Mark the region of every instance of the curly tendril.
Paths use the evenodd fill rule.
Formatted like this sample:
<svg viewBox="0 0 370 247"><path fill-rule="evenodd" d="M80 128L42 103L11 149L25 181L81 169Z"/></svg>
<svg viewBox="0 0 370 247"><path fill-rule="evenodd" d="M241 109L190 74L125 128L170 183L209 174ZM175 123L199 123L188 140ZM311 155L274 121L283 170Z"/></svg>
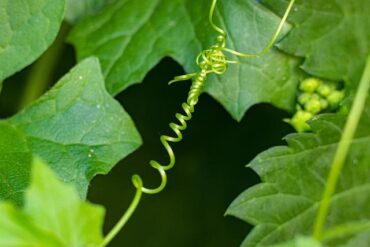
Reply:
<svg viewBox="0 0 370 247"><path fill-rule="evenodd" d="M216 25L213 20L214 14L216 8L217 0L212 0L209 16L209 21L213 29L219 34L215 43L208 49L202 51L196 58L196 63L199 67L199 71L195 73L178 76L168 83L171 84L175 82L188 80L192 79L192 83L188 94L187 101L182 104L183 113L177 113L175 116L179 123L170 123L169 126L172 130L174 134L173 136L164 135L159 138L168 155L169 159L169 163L165 165L160 164L158 161L152 160L148 163L159 173L161 180L160 184L154 188L149 188L145 187L142 178L138 175L133 175L132 182L136 189L136 193L134 198L127 210L118 222L105 238L100 247L106 246L118 233L127 222L134 212L140 201L143 193L148 194L156 194L160 192L166 187L167 181L167 171L174 167L176 161L174 152L170 144L179 142L184 138L182 133L187 127L187 123L191 118L197 104L207 78L209 74L221 75L225 73L229 64L237 64L240 62L226 59L225 52L239 57L248 58L258 57L267 52L271 49L280 33L295 0L291 0L289 5L278 27L268 45L261 51L255 54L242 53L226 48L226 43L227 33L221 28Z"/></svg>

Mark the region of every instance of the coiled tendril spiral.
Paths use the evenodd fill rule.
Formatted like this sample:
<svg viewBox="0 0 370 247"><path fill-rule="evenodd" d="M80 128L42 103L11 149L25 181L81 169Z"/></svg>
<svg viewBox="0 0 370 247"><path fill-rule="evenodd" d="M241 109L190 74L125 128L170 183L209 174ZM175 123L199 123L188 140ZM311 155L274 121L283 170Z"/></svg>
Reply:
<svg viewBox="0 0 370 247"><path fill-rule="evenodd" d="M161 178L161 182L159 186L154 188L148 188L144 187L142 179L139 175L133 175L132 181L136 189L136 193L134 198L129 207L119 221L104 239L100 247L106 246L118 233L133 214L139 203L143 193L150 194L156 194L162 191L165 187L167 183L167 176L166 171L172 168L175 164L175 155L170 144L179 142L184 138L182 133L187 127L187 123L191 118L197 104L207 78L208 74L212 74L221 75L225 73L229 64L236 64L241 63L238 61L228 60L225 55L226 52L237 57L248 58L253 58L258 57L269 51L276 41L291 10L295 0L291 0L281 21L268 45L264 49L257 53L253 54L242 53L226 48L226 39L227 35L225 31L213 22L213 17L217 2L217 0L212 0L209 16L209 21L213 29L219 33L216 43L208 49L202 51L196 58L196 62L200 69L199 72L175 77L170 83L171 84L175 82L188 80L192 79L192 83L188 94L187 101L182 104L183 113L177 113L175 116L179 123L170 123L169 125L175 136L170 136L164 135L159 138L161 142L168 154L169 158L169 164L163 165L154 160L150 160L150 165L159 172Z"/></svg>
<svg viewBox="0 0 370 247"><path fill-rule="evenodd" d="M183 114L178 113L175 115L178 123L171 122L169 125L175 135L173 136L162 135L160 138L161 142L168 154L169 158L169 162L167 165L163 165L154 160L150 160L150 165L160 173L161 179L161 184L157 187L153 189L149 189L143 186L142 180L139 175L134 175L132 178L134 186L139 190L147 194L155 194L161 192L167 184L167 178L166 171L172 168L175 164L175 155L171 146L170 142L174 143L179 142L184 138L182 133L187 127L187 121L191 120L195 106L198 102L199 97L203 89L208 74L212 73L220 75L226 72L227 66L227 61L222 50L225 45L225 37L220 35L217 40L217 44L208 49L201 52L197 58L197 63L200 68L199 73L190 74L176 77L170 83L194 78L188 94L187 101L182 104Z"/></svg>

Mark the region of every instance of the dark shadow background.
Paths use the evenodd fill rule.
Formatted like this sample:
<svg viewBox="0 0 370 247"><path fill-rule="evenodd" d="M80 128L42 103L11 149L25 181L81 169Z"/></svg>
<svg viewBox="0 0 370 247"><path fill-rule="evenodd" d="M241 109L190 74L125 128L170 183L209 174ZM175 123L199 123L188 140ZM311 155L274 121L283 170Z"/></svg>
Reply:
<svg viewBox="0 0 370 247"><path fill-rule="evenodd" d="M238 246L251 228L248 224L224 214L229 204L245 189L259 182L258 176L251 170L244 167L258 153L272 146L282 144L282 137L293 130L281 120L289 115L267 104L260 104L250 109L240 123L232 119L222 106L209 96L202 95L193 118L185 134L184 141L174 146L177 160L175 168L169 172L169 180L167 188L158 195L146 195L132 219L110 246L151 247L183 247L196 246L228 247ZM175 120L174 114L181 109L181 104L186 98L190 84L183 81L168 87L167 82L175 76L185 73L181 67L172 60L167 58L160 62L146 77L143 83L132 86L116 97L132 117L144 141L144 145L138 150L119 163L108 176L98 176L92 181L87 199L95 203L103 204L107 211L106 216L105 233L111 228L126 209L134 194L134 188L131 183L131 174L138 173L143 176L144 182L147 186L156 186L159 182L159 175L149 166L148 161L155 158L167 163L167 158L159 141L160 134L171 134L168 123ZM6 81L0 97L0 116L4 118L15 113L24 87L24 81L31 68L27 68ZM68 45L53 80L55 82L75 64L73 49Z"/></svg>

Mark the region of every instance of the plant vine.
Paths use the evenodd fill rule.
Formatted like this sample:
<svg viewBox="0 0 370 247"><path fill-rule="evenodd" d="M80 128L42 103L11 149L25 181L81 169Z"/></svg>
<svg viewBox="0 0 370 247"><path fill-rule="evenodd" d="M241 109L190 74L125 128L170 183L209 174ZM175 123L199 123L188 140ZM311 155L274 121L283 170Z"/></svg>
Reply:
<svg viewBox="0 0 370 247"><path fill-rule="evenodd" d="M221 75L225 73L229 64L239 64L239 61L227 59L225 52L237 57L244 58L256 58L266 53L272 48L275 43L294 4L295 0L290 0L289 4L278 26L266 47L256 53L242 53L226 47L227 32L214 23L214 14L218 0L213 0L209 12L209 21L213 29L219 33L215 44L208 49L202 51L196 58L196 63L199 68L198 72L175 77L169 84L192 79L192 83L188 95L187 101L182 104L183 113L177 113L175 116L180 123L170 123L169 126L173 131L175 136L161 135L160 140L169 157L169 164L163 165L153 159L149 162L152 168L158 171L160 175L161 181L160 185L155 188L150 188L144 187L143 181L139 175L133 175L132 182L136 189L135 195L129 207L118 222L107 235L102 243L101 247L106 246L114 238L127 222L135 211L140 202L141 198L143 194L155 194L159 193L166 187L167 181L167 176L166 172L174 167L175 163L175 154L169 142L175 143L179 142L184 138L182 133L187 127L187 122L191 120L193 112L201 94L208 75L211 74Z"/></svg>
<svg viewBox="0 0 370 247"><path fill-rule="evenodd" d="M323 239L323 229L329 210L331 201L330 200L334 193L339 178L353 138L360 120L362 113L364 109L366 100L368 96L370 85L370 56L369 54L365 67L354 101L349 114L347 120L344 130L333 160L325 188L314 225L313 237L319 240ZM363 230L363 226L358 229ZM368 229L369 224L366 224Z"/></svg>

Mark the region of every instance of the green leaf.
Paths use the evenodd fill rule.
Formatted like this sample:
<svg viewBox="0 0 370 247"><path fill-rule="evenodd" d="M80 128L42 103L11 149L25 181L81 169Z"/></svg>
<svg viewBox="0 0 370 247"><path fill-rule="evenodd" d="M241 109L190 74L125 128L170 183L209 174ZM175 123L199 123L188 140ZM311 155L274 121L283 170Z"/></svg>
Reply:
<svg viewBox="0 0 370 247"><path fill-rule="evenodd" d="M284 243L271 246L269 247L321 247L322 245L317 241L311 238L299 236L298 238L297 236L294 240Z"/></svg>
<svg viewBox="0 0 370 247"><path fill-rule="evenodd" d="M325 241L333 240L334 238L336 244L333 246L349 246L347 247L354 246L358 247L363 246L368 246L370 242L370 221L359 222L354 223L344 224L332 228L325 232L323 239ZM348 236L353 236L352 238L348 238Z"/></svg>
<svg viewBox="0 0 370 247"><path fill-rule="evenodd" d="M80 200L78 195L74 188L59 181L49 168L45 164L38 160L33 163L32 176L32 182L26 193L26 201L23 210L16 208L9 203L0 202L0 213L2 216L0 223L0 246L51 246L55 247L88 246L97 246L102 243L102 226L104 215L104 208Z"/></svg>
<svg viewBox="0 0 370 247"><path fill-rule="evenodd" d="M106 8L98 15L85 19L71 32L69 40L75 46L79 60L92 55L99 56L106 81L108 91L113 94L117 94L129 86L142 80L146 73L165 56L170 56L184 66L187 72L191 73L198 70L195 63L196 56L203 50L214 44L217 34L209 25L208 16L211 1L203 0L195 2L190 0L126 0L116 2ZM296 88L299 72L297 68L298 60L276 50L272 51L260 58L244 60L246 64L238 65L231 65L225 75L217 78L213 76L208 80L205 90L223 105L232 115L236 119L240 120L248 108L259 102L269 102L283 109L292 110L294 105ZM227 42L228 47L244 52L258 52L268 43L278 24L280 19L255 1L234 0L230 1L219 1L215 19L229 34Z"/></svg>
<svg viewBox="0 0 370 247"><path fill-rule="evenodd" d="M16 201L20 201L22 196L21 193L28 184L30 166L32 158L32 154L28 146L26 137L12 125L6 122L0 122L0 196L1 199L12 199Z"/></svg>
<svg viewBox="0 0 370 247"><path fill-rule="evenodd" d="M32 183L27 191L26 195L24 211L35 219L34 224L40 229L46 232L52 232L62 242L64 246L85 246L93 243L97 245L102 242L102 221L104 217L104 210L102 207L93 205L89 203L81 201L74 187L66 185L58 180L47 166L39 161L36 161L33 167L33 172Z"/></svg>
<svg viewBox="0 0 370 247"><path fill-rule="evenodd" d="M11 75L33 62L37 58L48 48L55 38L57 34L63 19L65 0L0 0L0 49L0 82Z"/></svg>
<svg viewBox="0 0 370 247"><path fill-rule="evenodd" d="M355 91L358 82L367 57L370 51L370 20L369 15L370 1L366 0L357 0L353 1L339 0L329 0L325 1L317 0L306 1L302 0L297 0L294 10L289 19L294 27L287 37L280 43L279 48L288 53L305 58L302 68L310 74L337 81L345 81L351 90ZM265 3L274 10L281 13L281 7L286 5L287 0L264 0Z"/></svg>
<svg viewBox="0 0 370 247"><path fill-rule="evenodd" d="M274 244L292 239L298 234L310 235L315 217L335 151L341 136L342 128L346 118L341 115L324 115L315 119L311 123L313 133L290 134L284 139L288 142L288 146L275 147L260 154L252 161L250 166L257 172L263 182L245 191L229 206L228 213L256 226L245 240L242 246L247 247L251 246L256 247ZM325 228L327 231L333 228L342 228L349 225L356 226L370 223L370 155L368 151L370 147L370 102L368 102L356 135L351 144L351 148L346 160L335 194L332 198L330 211ZM328 239L325 246L337 246L344 243L357 235L354 231L339 239L338 236Z"/></svg>
<svg viewBox="0 0 370 247"><path fill-rule="evenodd" d="M37 228L33 222L33 219L28 215L21 211L10 203L6 202L0 202L0 212L1 216L0 227L0 246L45 246L62 247L63 245L55 238L48 232L44 232Z"/></svg>
<svg viewBox="0 0 370 247"><path fill-rule="evenodd" d="M65 20L72 24L73 24L77 23L80 19L87 15L95 14L96 13L100 10L106 5L114 1L115 0L77 0L79 1L73 0L66 0L66 7Z"/></svg>
<svg viewBox="0 0 370 247"><path fill-rule="evenodd" d="M5 199L11 199L19 202L29 178L30 154L36 155L48 163L59 176L63 180L74 184L83 198L86 193L89 181L97 174L105 174L120 160L136 149L141 143L140 137L131 119L118 103L106 92L98 61L94 58L90 58L81 62L57 83L51 90L30 106L10 119L1 122L0 133L3 133L0 143L0 158L0 175L1 179L0 198Z"/></svg>
<svg viewBox="0 0 370 247"><path fill-rule="evenodd" d="M370 230L359 234L355 237L346 243L342 245L338 246L341 247L368 247L370 242Z"/></svg>

